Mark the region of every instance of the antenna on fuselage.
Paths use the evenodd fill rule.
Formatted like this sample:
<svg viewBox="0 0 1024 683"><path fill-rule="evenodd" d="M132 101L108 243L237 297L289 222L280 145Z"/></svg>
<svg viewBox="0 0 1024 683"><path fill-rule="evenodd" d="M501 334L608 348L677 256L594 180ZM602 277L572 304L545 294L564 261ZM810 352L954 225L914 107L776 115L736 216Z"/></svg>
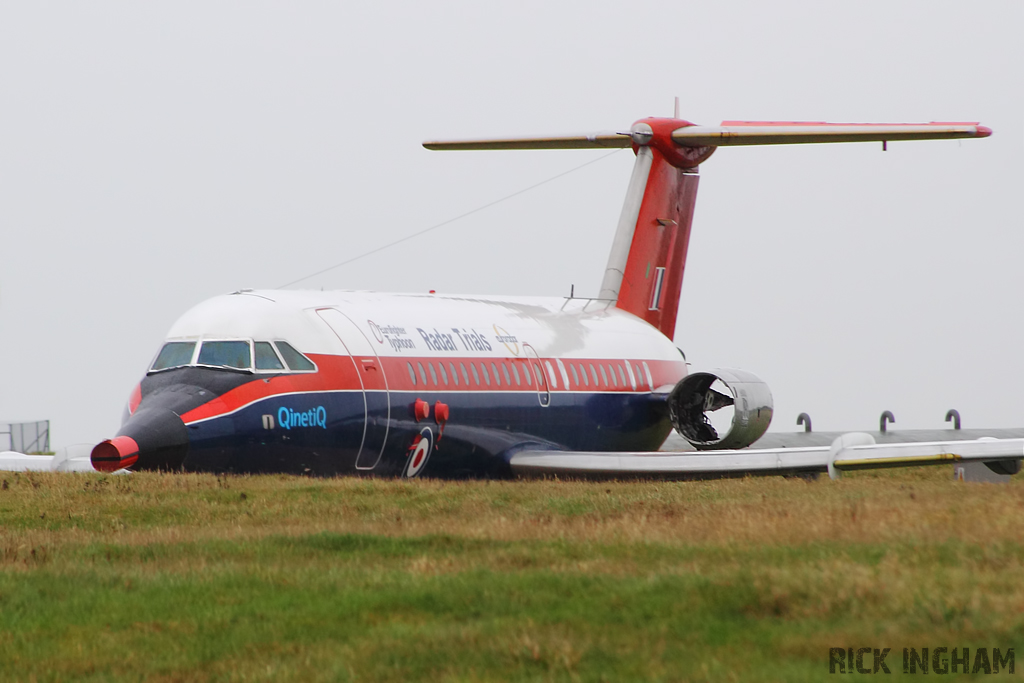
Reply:
<svg viewBox="0 0 1024 683"><path fill-rule="evenodd" d="M680 119L680 101L678 95L674 99L674 110L673 119Z"/></svg>

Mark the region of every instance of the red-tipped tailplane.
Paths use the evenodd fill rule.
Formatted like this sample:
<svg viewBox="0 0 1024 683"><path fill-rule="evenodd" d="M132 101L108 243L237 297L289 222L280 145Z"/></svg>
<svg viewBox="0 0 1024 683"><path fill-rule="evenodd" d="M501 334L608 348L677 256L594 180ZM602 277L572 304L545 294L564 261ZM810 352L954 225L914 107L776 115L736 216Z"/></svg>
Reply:
<svg viewBox="0 0 1024 683"><path fill-rule="evenodd" d="M616 301L616 306L649 322L673 339L698 182L697 167L721 146L823 143L830 142L877 142L988 137L993 131L974 122L937 122L922 124L837 124L818 122L725 121L718 127L701 126L676 118L649 118L636 122L628 132L534 138L515 138L424 142L427 149L452 150L633 148L637 157L598 298Z"/></svg>

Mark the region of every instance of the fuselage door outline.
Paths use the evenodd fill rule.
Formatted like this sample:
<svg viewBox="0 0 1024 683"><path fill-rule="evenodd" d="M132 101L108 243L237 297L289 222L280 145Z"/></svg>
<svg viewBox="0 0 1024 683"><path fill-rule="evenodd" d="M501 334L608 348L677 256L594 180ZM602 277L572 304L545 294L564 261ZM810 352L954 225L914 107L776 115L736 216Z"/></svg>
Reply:
<svg viewBox="0 0 1024 683"><path fill-rule="evenodd" d="M356 470L373 470L379 462L386 446L390 425L390 393L386 373L371 340L359 328L351 318L336 308L326 307L316 309L317 313L332 330L347 350L354 363L363 393L364 405L364 427L363 438L355 464ZM362 374L367 371L371 363L373 370L380 373L384 386L384 399L386 406L386 417L384 425L384 434L379 448L372 442L368 451L367 440L373 441L371 430L371 408L376 399L367 387ZM358 364L355 359L355 355L368 356L372 354L372 359L366 358ZM369 348L369 353L351 353ZM338 327L342 327L347 334L343 337ZM337 326L328 319L333 318ZM350 337L359 334L354 340Z"/></svg>
<svg viewBox="0 0 1024 683"><path fill-rule="evenodd" d="M546 372L536 351L530 344L523 342L522 345L527 362L527 371L532 373L538 381L537 389L538 401L542 407L549 407L551 400L551 396L550 387ZM539 369L539 372L534 369L535 368Z"/></svg>

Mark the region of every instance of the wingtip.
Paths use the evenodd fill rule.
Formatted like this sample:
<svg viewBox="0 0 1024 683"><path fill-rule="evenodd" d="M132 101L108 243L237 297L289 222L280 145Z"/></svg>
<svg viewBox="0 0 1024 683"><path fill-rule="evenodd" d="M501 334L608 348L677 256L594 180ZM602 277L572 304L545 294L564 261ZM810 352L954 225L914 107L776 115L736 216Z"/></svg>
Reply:
<svg viewBox="0 0 1024 683"><path fill-rule="evenodd" d="M990 127L978 125L976 128L976 137L982 138L991 136L993 131Z"/></svg>

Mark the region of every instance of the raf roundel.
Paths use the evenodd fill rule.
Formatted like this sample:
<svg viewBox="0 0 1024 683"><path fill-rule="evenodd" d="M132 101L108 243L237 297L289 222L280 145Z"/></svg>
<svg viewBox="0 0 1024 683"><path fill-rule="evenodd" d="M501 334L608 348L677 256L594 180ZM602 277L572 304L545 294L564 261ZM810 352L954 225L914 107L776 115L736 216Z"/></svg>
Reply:
<svg viewBox="0 0 1024 683"><path fill-rule="evenodd" d="M405 475L408 478L416 477L423 469L433 449L434 438L432 431L429 427L425 427L415 439L409 450L411 454L406 468Z"/></svg>

